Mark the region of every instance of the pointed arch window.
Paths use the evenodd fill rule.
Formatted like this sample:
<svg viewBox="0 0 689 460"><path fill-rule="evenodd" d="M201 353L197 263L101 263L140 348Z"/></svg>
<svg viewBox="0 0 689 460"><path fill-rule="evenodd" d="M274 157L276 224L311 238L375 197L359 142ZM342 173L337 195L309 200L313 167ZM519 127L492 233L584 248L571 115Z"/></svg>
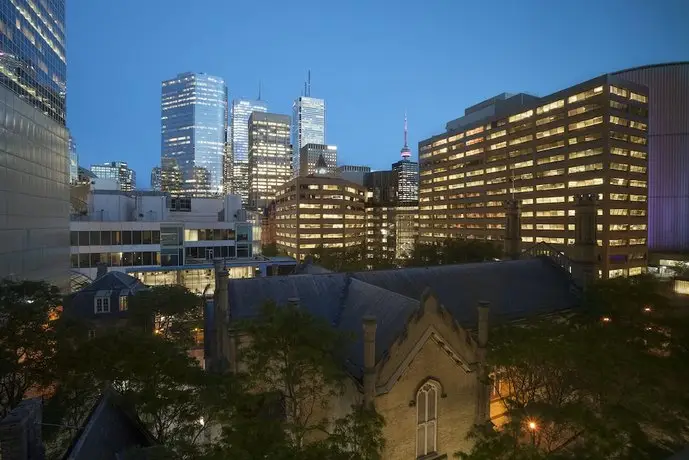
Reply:
<svg viewBox="0 0 689 460"><path fill-rule="evenodd" d="M437 407L439 391L438 385L433 382L429 381L422 386L417 393L416 398L417 420L417 431L416 435L417 453L417 458L426 456L437 451Z"/></svg>

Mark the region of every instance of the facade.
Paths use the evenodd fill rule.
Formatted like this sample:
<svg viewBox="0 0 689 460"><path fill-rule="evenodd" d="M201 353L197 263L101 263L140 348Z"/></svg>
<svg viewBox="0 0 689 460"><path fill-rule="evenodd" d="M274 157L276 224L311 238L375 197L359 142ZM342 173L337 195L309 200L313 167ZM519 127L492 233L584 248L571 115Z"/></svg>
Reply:
<svg viewBox="0 0 689 460"><path fill-rule="evenodd" d="M299 260L318 247L329 248L363 248L365 227L365 189L361 186L336 177L312 175L296 177L280 187L276 195L276 243L286 254Z"/></svg>
<svg viewBox="0 0 689 460"><path fill-rule="evenodd" d="M14 0L10 2L3 2L0 14L0 84L11 91L21 99L63 127L66 125L66 51L65 28L65 0L56 0L49 2L33 2L29 0Z"/></svg>
<svg viewBox="0 0 689 460"><path fill-rule="evenodd" d="M224 193L224 178L226 154L228 109L227 104L227 88L223 79L201 73L183 73L172 79L162 82L161 113L161 163L165 160L174 161L182 174L182 194L187 196L204 197L220 195Z"/></svg>
<svg viewBox="0 0 689 460"><path fill-rule="evenodd" d="M95 280L98 264L103 263L112 271L122 271L138 277L148 286L169 278L176 279L176 274L164 275L176 267L199 268L196 272L187 274L190 280L194 277L200 278L188 285L200 291L198 283L202 283L205 269L200 268L211 263L217 257L237 262L237 269L232 271L232 276L254 276L254 264L244 263L253 257L253 246L259 243L253 241L252 224L238 220L235 216L241 212L240 197L210 198L172 197L165 194L149 192L139 192L134 195L120 191L92 190L89 196L87 213L74 216L70 225L71 269Z"/></svg>
<svg viewBox="0 0 689 460"><path fill-rule="evenodd" d="M392 164L392 170L395 183L396 202L411 204L418 203L419 195L419 163L411 161L407 157L397 162Z"/></svg>
<svg viewBox="0 0 689 460"><path fill-rule="evenodd" d="M365 174L371 172L371 168L367 166L355 165L342 165L337 167L337 175L342 178L348 181L356 183L360 185L364 185L364 178Z"/></svg>
<svg viewBox="0 0 689 460"><path fill-rule="evenodd" d="M645 270L647 249L648 117L648 91L645 87L611 75L605 75L541 98L522 94L511 96L504 94L465 110L465 116L448 124L448 131L419 143L420 173L420 240L437 241L447 238L472 238L501 240L504 232L505 200L514 196L521 208L521 245L547 242L568 253L574 243L575 194L594 194L598 199L598 222L597 235L598 275L604 278L638 274Z"/></svg>
<svg viewBox="0 0 689 460"><path fill-rule="evenodd" d="M294 176L298 175L300 170L300 160L299 156L302 148L307 144L325 144L326 140L325 136L326 108L324 99L313 98L309 96L301 96L295 100L293 105L292 132L293 160Z"/></svg>
<svg viewBox="0 0 689 460"><path fill-rule="evenodd" d="M264 113L268 112L268 107L267 102L260 100L237 99L232 101L231 108L230 147L232 167L230 183L231 185L231 193L242 197L242 204L248 204L249 186L248 162L249 154L249 121L250 115L254 112L260 112Z"/></svg>
<svg viewBox="0 0 689 460"><path fill-rule="evenodd" d="M136 172L130 168L126 162L117 161L113 162L108 162L101 164L91 165L90 169L98 178L111 180L117 183L120 190L130 192L136 189Z"/></svg>
<svg viewBox="0 0 689 460"><path fill-rule="evenodd" d="M162 172L161 167L154 167L151 171L150 182L150 186L152 191L161 191L162 183Z"/></svg>
<svg viewBox="0 0 689 460"><path fill-rule="evenodd" d="M290 138L290 117L286 115L258 112L253 112L249 119L249 206L256 208L263 207L275 199L276 190L292 177L292 164Z"/></svg>
<svg viewBox="0 0 689 460"><path fill-rule="evenodd" d="M613 75L648 87L648 155L648 243L651 253L665 254L659 259L676 260L679 253L689 255L689 110L686 105L689 100L689 61L640 67L617 72Z"/></svg>
<svg viewBox="0 0 689 460"><path fill-rule="evenodd" d="M73 138L70 134L69 139L69 181L72 185L77 183L79 174L78 169L79 169L78 160L77 145Z"/></svg>
<svg viewBox="0 0 689 460"><path fill-rule="evenodd" d="M337 146L331 145L309 143L300 148L299 159L299 175L307 175L316 173L316 168L319 158L322 157L326 165L328 173L335 175L337 172Z"/></svg>
<svg viewBox="0 0 689 460"><path fill-rule="evenodd" d="M379 204L395 204L397 195L396 190L397 182L391 170L385 170L381 171L375 171L364 174L364 186L367 191L367 201L373 200L372 201Z"/></svg>
<svg viewBox="0 0 689 460"><path fill-rule="evenodd" d="M366 202L366 254L369 259L375 258L392 261L400 261L408 258L413 250L418 234L418 205L376 205Z"/></svg>
<svg viewBox="0 0 689 460"><path fill-rule="evenodd" d="M15 0L0 4L0 102L2 141L0 148L0 278L9 277L24 279L45 280L65 289L69 286L69 256L70 168L69 133L65 126L66 69L65 22L65 0L55 0L51 2L33 2L26 0Z"/></svg>

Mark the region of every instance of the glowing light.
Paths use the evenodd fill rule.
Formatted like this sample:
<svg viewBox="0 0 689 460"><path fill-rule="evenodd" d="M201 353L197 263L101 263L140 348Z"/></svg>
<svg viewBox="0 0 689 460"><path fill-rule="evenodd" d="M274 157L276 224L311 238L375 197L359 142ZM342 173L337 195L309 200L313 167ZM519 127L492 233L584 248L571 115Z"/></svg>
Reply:
<svg viewBox="0 0 689 460"><path fill-rule="evenodd" d="M611 318L606 316L605 316L600 319L604 322L611 322Z"/></svg>
<svg viewBox="0 0 689 460"><path fill-rule="evenodd" d="M530 421L528 424L529 429L533 431L535 431L538 427L535 421Z"/></svg>
<svg viewBox="0 0 689 460"><path fill-rule="evenodd" d="M647 307L644 307L643 311L646 312L651 312L652 310L650 306L645 306Z"/></svg>

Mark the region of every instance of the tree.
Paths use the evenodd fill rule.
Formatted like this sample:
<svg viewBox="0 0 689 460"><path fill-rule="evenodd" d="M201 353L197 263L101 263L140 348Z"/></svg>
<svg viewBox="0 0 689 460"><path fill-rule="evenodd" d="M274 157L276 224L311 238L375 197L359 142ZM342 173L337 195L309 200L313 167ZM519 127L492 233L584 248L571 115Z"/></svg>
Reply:
<svg viewBox="0 0 689 460"><path fill-rule="evenodd" d="M447 239L439 243L425 243L417 242L414 247L406 264L408 267L429 266L476 262L489 261L501 258L502 254L502 249L493 242L473 239L466 240L460 239Z"/></svg>
<svg viewBox="0 0 689 460"><path fill-rule="evenodd" d="M0 380L0 419L4 418L6 414L24 398L30 390L45 391L50 384L54 369L52 359L55 354L59 338L55 326L54 318L61 306L62 299L58 289L43 282L1 280L0 285Z"/></svg>
<svg viewBox="0 0 689 460"><path fill-rule="evenodd" d="M363 246L357 246L346 248L326 248L319 246L310 253L314 263L334 272L349 272L367 270L367 265Z"/></svg>
<svg viewBox="0 0 689 460"><path fill-rule="evenodd" d="M472 435L477 442L470 452L461 454L461 459L476 460L487 458L504 459L577 459L644 459L663 458L688 439L686 397L680 402L676 397L687 376L677 369L679 360L688 357L680 351L687 343L689 328L674 316L655 281L647 276L600 281L587 293L581 310L558 316L543 317L522 323L505 325L491 330L491 348L487 357L495 373L493 378L502 383L493 386L502 390L509 422L498 432L480 426Z"/></svg>
<svg viewBox="0 0 689 460"><path fill-rule="evenodd" d="M281 253L281 252L278 248L277 244L273 242L273 243L266 244L262 246L261 250L262 254L263 255L267 257L274 257L282 254Z"/></svg>

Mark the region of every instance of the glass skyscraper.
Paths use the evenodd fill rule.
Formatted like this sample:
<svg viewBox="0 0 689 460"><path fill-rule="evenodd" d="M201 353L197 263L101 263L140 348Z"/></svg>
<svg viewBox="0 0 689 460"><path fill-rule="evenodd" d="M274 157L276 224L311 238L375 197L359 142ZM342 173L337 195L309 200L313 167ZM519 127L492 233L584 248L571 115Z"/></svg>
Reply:
<svg viewBox="0 0 689 460"><path fill-rule="evenodd" d="M299 157L301 148L308 144L325 144L325 115L326 109L324 99L302 96L295 100L293 107L292 141L293 149L293 169L297 175L300 168L300 164Z"/></svg>
<svg viewBox="0 0 689 460"><path fill-rule="evenodd" d="M266 101L258 100L237 99L232 101L231 108L231 126L230 143L233 166L229 180L231 192L241 196L242 204L248 204L249 188L249 171L248 167L249 147L249 130L248 126L250 117L253 112L258 112L265 113L269 110Z"/></svg>
<svg viewBox="0 0 689 460"><path fill-rule="evenodd" d="M261 208L266 206L275 199L277 189L290 179L292 175L290 140L290 119L288 115L254 112L249 118L249 205L254 208Z"/></svg>
<svg viewBox="0 0 689 460"><path fill-rule="evenodd" d="M227 88L222 78L200 73L182 73L173 79L162 82L161 115L161 163L165 160L173 160L178 166L182 175L182 194L192 196L211 196L224 194L224 177L227 134Z"/></svg>
<svg viewBox="0 0 689 460"><path fill-rule="evenodd" d="M117 183L121 191L134 191L136 187L136 175L135 171L128 167L126 162L117 161L115 162L107 162L102 164L92 165L90 169L98 178L103 179L111 180Z"/></svg>
<svg viewBox="0 0 689 460"><path fill-rule="evenodd" d="M79 169L78 160L77 146L72 136L70 134L69 139L69 164L70 168L69 173L69 180L70 184L76 184L78 180L78 167Z"/></svg>
<svg viewBox="0 0 689 460"><path fill-rule="evenodd" d="M24 0L0 1L0 83L31 105L37 108L43 113L64 126L66 115L65 101L66 87L65 8L65 0L38 1Z"/></svg>
<svg viewBox="0 0 689 460"><path fill-rule="evenodd" d="M396 195L396 199L397 203L402 204L417 203L419 199L419 163L404 159L392 164L392 169L395 183Z"/></svg>

